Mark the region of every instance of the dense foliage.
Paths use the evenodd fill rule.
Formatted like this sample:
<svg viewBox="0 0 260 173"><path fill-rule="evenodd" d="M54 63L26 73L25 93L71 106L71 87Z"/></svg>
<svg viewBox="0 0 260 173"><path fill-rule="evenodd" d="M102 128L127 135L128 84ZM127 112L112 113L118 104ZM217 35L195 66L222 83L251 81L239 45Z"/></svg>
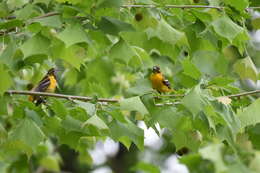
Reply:
<svg viewBox="0 0 260 173"><path fill-rule="evenodd" d="M160 163L143 162L137 152L145 150L143 129L138 126L138 122L144 121L147 126L154 129L163 140L164 144L157 152L162 158L179 151L185 150L187 154L181 157L180 161L187 166L191 173L211 172L222 173L237 173L260 172L260 127L260 101L256 96L233 97L231 104L229 98L220 96L234 94L250 89L258 89L255 83L259 78L258 67L260 66L259 47L249 34L260 28L260 18L252 17L257 11L246 7L260 5L258 0L124 0L1 0L0 5L0 156L0 172L32 172L41 169L52 171L67 170L77 172L85 172L92 169L92 163L89 151L98 141L110 138L121 143L132 152L127 153L125 166L121 159L115 163L108 163L116 173L116 166L124 165L123 173L138 170L150 172L159 172ZM25 90L39 81L50 67L59 68L57 93L86 96L93 96L93 101L87 102L54 98L48 98L47 104L38 106L28 101L27 96L4 94L8 89ZM184 94L184 97L171 97L161 96L152 91L148 76L153 65L158 65L172 84L176 94ZM165 4L184 5L207 5L224 7L223 9L207 8L163 8ZM119 103L100 103L96 101L100 97L120 99ZM130 7L121 6L132 4L153 4L158 8ZM157 124L162 128L166 128L162 134L159 133ZM73 164L74 168L68 168L65 164ZM156 94L161 99L155 99Z"/></svg>

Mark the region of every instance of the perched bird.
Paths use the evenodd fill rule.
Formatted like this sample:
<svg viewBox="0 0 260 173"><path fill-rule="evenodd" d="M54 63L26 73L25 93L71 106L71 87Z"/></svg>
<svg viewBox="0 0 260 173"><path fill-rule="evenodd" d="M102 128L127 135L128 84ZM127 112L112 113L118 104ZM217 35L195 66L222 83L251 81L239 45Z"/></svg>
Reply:
<svg viewBox="0 0 260 173"><path fill-rule="evenodd" d="M37 83L39 84L30 91L39 92L54 92L57 86L57 85L56 68L51 68L43 78L39 83ZM30 95L29 97L29 101L35 102L36 106L44 102L45 102L45 98L44 98L41 96L36 96Z"/></svg>
<svg viewBox="0 0 260 173"><path fill-rule="evenodd" d="M153 89L157 90L160 94L162 93L174 91L171 89L170 82L166 79L165 79L159 67L158 66L154 66L152 69L152 74L150 76L150 80L152 84Z"/></svg>

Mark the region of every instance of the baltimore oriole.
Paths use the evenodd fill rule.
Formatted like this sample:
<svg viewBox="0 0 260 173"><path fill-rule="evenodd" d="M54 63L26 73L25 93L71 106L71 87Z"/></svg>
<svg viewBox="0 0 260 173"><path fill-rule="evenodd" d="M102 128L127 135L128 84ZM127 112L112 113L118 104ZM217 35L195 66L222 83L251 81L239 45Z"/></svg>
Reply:
<svg viewBox="0 0 260 173"><path fill-rule="evenodd" d="M54 92L57 86L57 85L56 68L51 68L43 78L39 83L37 83L39 84L30 91L41 92ZM35 102L36 106L46 101L45 100L42 96L34 96L30 95L29 97L29 101Z"/></svg>
<svg viewBox="0 0 260 173"><path fill-rule="evenodd" d="M166 79L165 79L159 67L158 66L154 66L152 69L152 74L150 76L150 80L152 84L152 88L156 90L161 94L162 93L174 91L171 89L170 82Z"/></svg>

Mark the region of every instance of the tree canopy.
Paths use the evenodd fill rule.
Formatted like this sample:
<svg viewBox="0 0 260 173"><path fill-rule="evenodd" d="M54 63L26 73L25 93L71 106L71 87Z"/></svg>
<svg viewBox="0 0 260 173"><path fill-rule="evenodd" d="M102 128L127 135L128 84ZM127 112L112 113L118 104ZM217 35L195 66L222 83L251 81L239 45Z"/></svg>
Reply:
<svg viewBox="0 0 260 173"><path fill-rule="evenodd" d="M92 161L89 151L97 142L110 138L131 151L126 157L129 162L123 171L128 172L142 171L147 172L161 172L160 162L146 162L137 154L150 148L144 145L144 131L137 123L144 122L146 126L153 129L163 141L163 145L156 153L162 158L185 150L185 154L179 158L180 162L186 165L191 173L211 172L218 173L237 173L260 172L260 123L260 101L257 97L258 91L239 94L251 90L257 90L260 63L259 44L251 35L260 28L260 19L258 11L260 6L260 0L104 0L1 0L0 6L0 171L5 172L24 172L69 170L76 172L84 172L92 170ZM46 103L36 106L28 100L28 96L20 95L9 90L25 91L36 85L52 66L58 69L58 86L56 93L74 96L86 96L88 100L76 99L72 97L62 98L49 96ZM155 65L160 66L162 71L174 89L174 93L161 95L153 91L149 79L151 68ZM116 172L113 161L106 163ZM66 164L71 162L76 168L66 168ZM68 151L77 152L67 158Z"/></svg>

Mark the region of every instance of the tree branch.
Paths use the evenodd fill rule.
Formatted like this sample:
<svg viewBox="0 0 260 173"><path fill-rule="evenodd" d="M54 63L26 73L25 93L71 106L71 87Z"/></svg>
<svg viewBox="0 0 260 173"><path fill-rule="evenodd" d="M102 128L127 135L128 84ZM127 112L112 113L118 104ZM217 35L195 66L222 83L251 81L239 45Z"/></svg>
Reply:
<svg viewBox="0 0 260 173"><path fill-rule="evenodd" d="M16 94L17 95L33 95L50 97L63 98L63 99L72 100L91 101L92 101L96 98L91 97L81 96L70 95L51 93L43 92L25 91L11 90L9 90L5 92L5 94L12 95ZM227 97L231 98L234 97L238 97L252 95L259 93L260 93L260 90L253 90L255 91L243 92L241 93L228 95L219 97ZM106 98L98 98L97 101L99 102L116 103L120 101L118 99ZM177 94L173 95L166 95L156 96L153 98L157 99L161 99L163 97L183 97L186 95L182 94ZM181 102L171 102L173 103L156 104L156 106L171 105L181 104L179 103Z"/></svg>
<svg viewBox="0 0 260 173"><path fill-rule="evenodd" d="M131 8L129 7L134 8L183 8L181 9L190 8L211 8L221 10L225 7L215 6L199 5L152 5L154 4L146 5L139 5L135 4L137 5L133 4L135 5L122 5L121 8Z"/></svg>
<svg viewBox="0 0 260 173"><path fill-rule="evenodd" d="M260 90L253 90L255 91L250 91L236 94L227 95L225 96L231 98L234 97L238 97L252 95L259 93L260 93Z"/></svg>
<svg viewBox="0 0 260 173"><path fill-rule="evenodd" d="M59 94L53 93L41 92L25 91L9 90L5 92L6 94L11 95L15 94L20 95L31 95L44 96L60 98L71 100L76 100L87 101L91 101L95 99L92 97L79 96L69 95ZM108 102L115 103L120 101L116 99L100 98L96 100L99 102Z"/></svg>
<svg viewBox="0 0 260 173"><path fill-rule="evenodd" d="M58 15L62 14L58 12L49 12L51 13L47 13L43 15L32 18L32 20L37 19L39 19L52 16Z"/></svg>

